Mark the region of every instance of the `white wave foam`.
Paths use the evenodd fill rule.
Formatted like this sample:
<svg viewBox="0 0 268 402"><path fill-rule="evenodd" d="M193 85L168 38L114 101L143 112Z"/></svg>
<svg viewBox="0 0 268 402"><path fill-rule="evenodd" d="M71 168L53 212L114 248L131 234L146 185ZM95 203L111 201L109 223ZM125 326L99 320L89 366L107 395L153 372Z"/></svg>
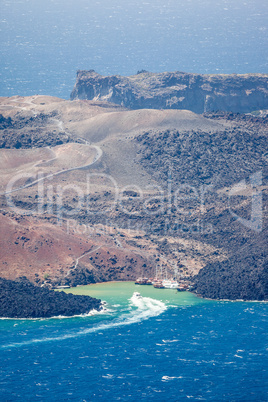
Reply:
<svg viewBox="0 0 268 402"><path fill-rule="evenodd" d="M134 295L133 295L130 300L133 306L137 307L138 309L135 314L133 318L138 320L139 322L141 318L143 319L147 319L147 318L160 315L162 312L166 310L166 305L162 302L158 300L147 297L138 297Z"/></svg>
<svg viewBox="0 0 268 402"><path fill-rule="evenodd" d="M161 382L162 381L164 382L176 379L181 379L184 377L182 376L175 377L167 376L162 376Z"/></svg>
<svg viewBox="0 0 268 402"><path fill-rule="evenodd" d="M16 343L4 345L0 348L9 348L18 347L45 342L56 341L60 341L85 335L91 333L93 333L113 328L120 327L137 323L159 315L165 311L167 307L163 302L148 297L144 297L138 298L133 296L130 300L132 305L137 308L129 313L123 314L120 318L108 323L99 324L90 328L84 329L75 333L70 333L62 336L54 337L49 337L37 339L26 341L20 343Z"/></svg>
<svg viewBox="0 0 268 402"><path fill-rule="evenodd" d="M178 339L168 340L164 340L163 338L162 342L165 343L170 343L179 342L179 340Z"/></svg>
<svg viewBox="0 0 268 402"><path fill-rule="evenodd" d="M40 321L56 319L67 319L79 317L88 317L92 316L99 315L107 314L114 311L114 310L106 308L107 307L102 307L101 310L97 310L93 309L86 313L76 315L68 316L61 315L49 317L43 317L29 318L1 317L0 316L0 320L13 320L18 321L16 320L27 321Z"/></svg>

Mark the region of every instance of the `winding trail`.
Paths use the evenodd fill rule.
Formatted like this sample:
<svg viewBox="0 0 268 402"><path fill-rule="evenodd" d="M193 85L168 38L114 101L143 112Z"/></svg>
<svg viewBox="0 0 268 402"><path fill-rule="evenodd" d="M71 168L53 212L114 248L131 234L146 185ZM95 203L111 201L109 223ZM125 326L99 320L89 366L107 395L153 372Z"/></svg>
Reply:
<svg viewBox="0 0 268 402"><path fill-rule="evenodd" d="M76 269L79 263L80 259L81 259L90 254L96 251L101 248L101 246L97 246L97 247L89 251L84 253L79 257L75 260L75 266L67 271L67 272L65 276L65 277L69 276L70 273Z"/></svg>
<svg viewBox="0 0 268 402"><path fill-rule="evenodd" d="M90 164L75 167L67 169L62 170L52 174L49 174L44 177L42 177L33 181L32 182L20 187L13 189L8 190L2 193L0 193L0 195L6 195L11 194L16 192L33 186L40 182L58 175L69 172L77 170L85 169L90 167L98 161L101 157L103 153L103 152L99 146L93 145L87 145L90 147L95 149L96 151L96 155L94 158L93 162L89 163ZM51 159L54 160L55 158Z"/></svg>
<svg viewBox="0 0 268 402"><path fill-rule="evenodd" d="M84 253L79 257L76 260L75 265L73 269L76 269L78 265L80 259L81 259L87 255L91 254L91 253L96 251L102 247L100 246L99 246L94 249Z"/></svg>
<svg viewBox="0 0 268 402"><path fill-rule="evenodd" d="M33 96L32 99L26 100L24 98L23 102L22 100L18 98L19 99L11 99L10 101L12 102L26 104L35 107L36 105L32 102L39 96L37 95L35 96ZM35 111L35 110L27 108L28 107L20 106L14 106L15 108L20 109L26 111L30 111L33 115L35 118L38 114L39 113ZM1 105L4 106L6 105Z"/></svg>
<svg viewBox="0 0 268 402"><path fill-rule="evenodd" d="M85 145L92 147L90 148L95 148L96 152L96 156L95 156L93 161L89 164L62 170L45 176L35 180L30 183L26 184L23 186L13 189L9 189L6 191L0 193L0 196L5 195L11 194L19 191L33 186L40 182L58 175L72 171L77 170L84 169L88 168L98 161L102 157L103 152L99 146L89 144L89 142L83 138L77 137L85 142ZM33 106L37 106L32 102L39 96L37 95L28 100L14 99L10 100L15 103L22 103L27 104ZM27 111L31 111L35 117L38 113L32 109L22 106L13 106L16 108ZM67 132L64 128L64 124L62 120L54 119L59 129L64 130ZM57 156L51 159L41 163L47 163L57 159ZM37 162L34 167L40 166L40 162ZM0 105L3 106L11 106L9 105Z"/></svg>

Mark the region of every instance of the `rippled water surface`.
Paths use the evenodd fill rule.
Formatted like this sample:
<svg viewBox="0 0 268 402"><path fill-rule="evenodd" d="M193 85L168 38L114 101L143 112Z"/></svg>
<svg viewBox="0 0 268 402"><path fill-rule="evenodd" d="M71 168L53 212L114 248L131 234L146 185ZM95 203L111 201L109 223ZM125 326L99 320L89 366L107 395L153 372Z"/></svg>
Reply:
<svg viewBox="0 0 268 402"><path fill-rule="evenodd" d="M267 371L266 335L267 303L219 302L199 299L193 295L185 292L179 293L173 290L161 290L146 286L136 286L130 283L111 283L87 286L74 289L74 293L87 294L107 300L107 311L93 316L39 320L0 320L1 344L0 400L35 400L48 401L52 400L97 401L115 400L124 401L148 400L167 401L187 400L222 401L267 401ZM142 299L133 298L133 291L140 291Z"/></svg>
<svg viewBox="0 0 268 402"><path fill-rule="evenodd" d="M103 0L99 1L77 0L1 0L0 24L1 40L0 96L46 94L68 99L74 84L77 69L94 69L101 74L108 75L117 74L126 75L135 74L138 70L145 69L152 72L177 71L200 73L267 73L267 34L268 4L266 0L145 0Z"/></svg>

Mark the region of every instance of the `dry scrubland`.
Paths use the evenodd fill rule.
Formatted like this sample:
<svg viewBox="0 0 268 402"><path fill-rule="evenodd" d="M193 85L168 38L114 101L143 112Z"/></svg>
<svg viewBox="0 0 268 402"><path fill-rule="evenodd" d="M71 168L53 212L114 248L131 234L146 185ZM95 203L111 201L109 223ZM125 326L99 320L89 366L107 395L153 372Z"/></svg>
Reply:
<svg viewBox="0 0 268 402"><path fill-rule="evenodd" d="M157 266L172 275L176 272L183 277L194 276L203 268L198 277L197 292L209 297L250 298L267 298L265 239L266 216L263 216L263 231L254 233L231 216L228 193L233 185L258 171L263 171L263 205L266 206L267 186L264 177L267 160L267 119L263 117L215 113L200 115L184 110L156 110L152 109L130 110L105 102L81 100L69 101L45 96L0 98L1 127L0 144L0 159L1 225L0 276L11 279L24 275L39 285L79 285L97 281L134 279L139 275L153 275ZM238 196L232 198L232 210L242 217L249 218L251 204L249 183ZM9 202L5 193L7 184L16 176L11 192ZM179 188L181 199L176 192Z"/></svg>

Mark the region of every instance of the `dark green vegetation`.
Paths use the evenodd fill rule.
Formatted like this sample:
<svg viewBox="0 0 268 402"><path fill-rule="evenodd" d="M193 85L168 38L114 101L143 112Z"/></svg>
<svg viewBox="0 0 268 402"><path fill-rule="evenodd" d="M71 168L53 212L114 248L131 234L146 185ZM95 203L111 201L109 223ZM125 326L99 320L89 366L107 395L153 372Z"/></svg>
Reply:
<svg viewBox="0 0 268 402"><path fill-rule="evenodd" d="M101 301L88 296L81 296L52 291L46 288L42 288L35 286L25 278L20 278L15 281L7 280L0 277L0 317L17 318L46 318L56 316L70 316L84 314L89 312L94 309L99 311L101 306Z"/></svg>

